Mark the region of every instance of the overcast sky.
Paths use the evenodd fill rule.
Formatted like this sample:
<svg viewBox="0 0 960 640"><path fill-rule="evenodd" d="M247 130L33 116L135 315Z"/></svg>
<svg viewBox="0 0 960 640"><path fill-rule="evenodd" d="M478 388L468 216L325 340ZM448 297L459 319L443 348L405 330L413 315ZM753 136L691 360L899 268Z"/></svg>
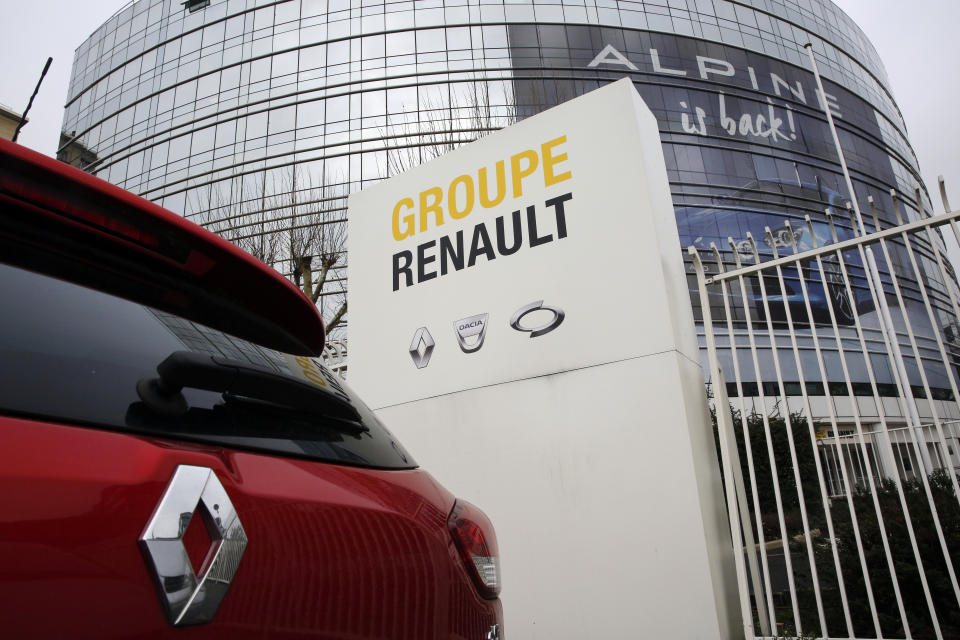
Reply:
<svg viewBox="0 0 960 640"><path fill-rule="evenodd" d="M895 97L906 119L911 141L918 155L923 176L940 212L936 181L938 173L945 175L956 207L960 200L960 120L956 113L960 106L960 49L956 42L960 20L960 0L836 0L838 4L861 26L877 48L887 68ZM54 62L29 115L30 120L19 137L21 143L53 156L56 150L74 49L91 33L124 4L121 0L40 0L32 3L11 3L4 10L4 20L0 21L0 102L18 112L24 109L47 56L53 56Z"/></svg>

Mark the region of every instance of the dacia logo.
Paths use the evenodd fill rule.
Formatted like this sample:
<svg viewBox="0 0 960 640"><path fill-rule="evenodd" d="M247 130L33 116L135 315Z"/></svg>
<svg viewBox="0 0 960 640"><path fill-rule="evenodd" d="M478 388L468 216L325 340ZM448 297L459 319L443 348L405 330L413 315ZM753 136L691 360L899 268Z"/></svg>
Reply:
<svg viewBox="0 0 960 640"><path fill-rule="evenodd" d="M477 351L482 347L486 332L488 314L484 313L457 320L454 324L459 345L461 349L464 353L472 353Z"/></svg>

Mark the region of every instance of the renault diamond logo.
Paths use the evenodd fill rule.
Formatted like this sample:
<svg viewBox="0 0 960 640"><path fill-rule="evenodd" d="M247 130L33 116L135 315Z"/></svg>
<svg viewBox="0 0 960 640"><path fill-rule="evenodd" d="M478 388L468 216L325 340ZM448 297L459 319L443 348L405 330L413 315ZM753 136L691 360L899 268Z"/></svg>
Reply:
<svg viewBox="0 0 960 640"><path fill-rule="evenodd" d="M484 313L464 318L453 323L460 348L465 353L469 353L476 352L482 347L486 333L488 314Z"/></svg>
<svg viewBox="0 0 960 640"><path fill-rule="evenodd" d="M180 465L176 470L142 535L139 542L155 581L163 607L170 623L175 626L206 623L212 620L228 589L245 551L247 537L232 503L215 473L207 467ZM197 576L182 539L195 514L203 520L195 524L205 526L212 542Z"/></svg>
<svg viewBox="0 0 960 640"><path fill-rule="evenodd" d="M418 369L426 367L429 363L435 344L434 340L426 327L421 327L416 330L411 343L409 351L414 363Z"/></svg>
<svg viewBox="0 0 960 640"><path fill-rule="evenodd" d="M510 326L517 331L530 332L530 338L538 337L546 334L557 328L563 321L565 317L565 312L561 309L545 305L542 300L538 300L522 307L515 312L511 318L510 322ZM550 320L539 326L529 328L521 325L521 321L526 315L541 310L550 312L553 316Z"/></svg>

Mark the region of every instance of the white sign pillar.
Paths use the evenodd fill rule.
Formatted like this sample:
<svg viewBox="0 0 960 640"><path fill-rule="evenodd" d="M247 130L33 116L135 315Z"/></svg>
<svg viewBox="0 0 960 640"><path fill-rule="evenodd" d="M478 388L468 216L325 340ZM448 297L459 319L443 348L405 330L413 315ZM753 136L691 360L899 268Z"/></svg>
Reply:
<svg viewBox="0 0 960 640"><path fill-rule="evenodd" d="M495 526L501 552L505 629L511 638L741 638L731 545L686 281L656 120L626 78L563 104L350 197L350 381L422 465L454 493L484 509Z"/></svg>

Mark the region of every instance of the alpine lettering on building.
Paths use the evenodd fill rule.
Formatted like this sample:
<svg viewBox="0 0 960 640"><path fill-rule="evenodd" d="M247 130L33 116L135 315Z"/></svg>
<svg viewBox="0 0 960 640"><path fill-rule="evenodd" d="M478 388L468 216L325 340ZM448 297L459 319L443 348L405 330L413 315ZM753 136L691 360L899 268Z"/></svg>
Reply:
<svg viewBox="0 0 960 640"><path fill-rule="evenodd" d="M764 139L774 143L791 143L797 141L800 134L791 101L821 109L828 108L836 118L843 118L836 96L805 86L801 80L786 79L774 72L759 75L752 65L739 70L726 59L697 55L693 61L685 61L686 68L665 67L657 48L649 48L649 68L653 73L677 77L691 77L706 81L735 84L737 78L745 78L754 91L767 93L766 104L752 99L737 99L728 103L728 96L722 91L709 103L695 104L689 100L678 102L682 130L687 134L756 138ZM608 43L588 64L588 68L597 68L601 65L617 67L637 72L645 71ZM809 105L808 96L816 96L816 105ZM774 97L781 98L783 102L775 102ZM733 102L740 103L734 109Z"/></svg>
<svg viewBox="0 0 960 640"><path fill-rule="evenodd" d="M699 55L695 57L695 69L669 68L662 66L658 49L652 48L648 52L653 73L682 77L688 77L694 74L702 80L718 81L724 78L735 78L738 74L736 67L726 60ZM756 91L771 92L778 97L792 97L804 105L808 105L808 93L802 81L798 80L792 84L774 72L769 73L769 83L765 77L763 89L754 67L748 66L739 73L745 73L749 79L751 87ZM602 64L623 67L632 71L641 71L636 65L611 45L607 44L587 66L594 69ZM817 108L829 107L835 117L842 118L836 96L826 93L822 95L814 88L808 92L817 98Z"/></svg>
<svg viewBox="0 0 960 640"><path fill-rule="evenodd" d="M478 168L475 181L473 174L463 174L452 179L447 188L432 186L417 194L402 198L395 204L392 214L392 236L399 242L469 216L476 210L481 214L490 209L503 214L479 222L470 228L460 229L392 254L392 290L396 291L488 261L512 255L525 248L532 248L566 238L568 233L566 204L574 198L572 191L537 202L529 202L524 196L524 186L531 180L542 180L546 188L572 179L572 172L563 166L569 157L562 149L568 138L564 135L545 142L537 149L526 149L494 164L491 177L490 167Z"/></svg>

